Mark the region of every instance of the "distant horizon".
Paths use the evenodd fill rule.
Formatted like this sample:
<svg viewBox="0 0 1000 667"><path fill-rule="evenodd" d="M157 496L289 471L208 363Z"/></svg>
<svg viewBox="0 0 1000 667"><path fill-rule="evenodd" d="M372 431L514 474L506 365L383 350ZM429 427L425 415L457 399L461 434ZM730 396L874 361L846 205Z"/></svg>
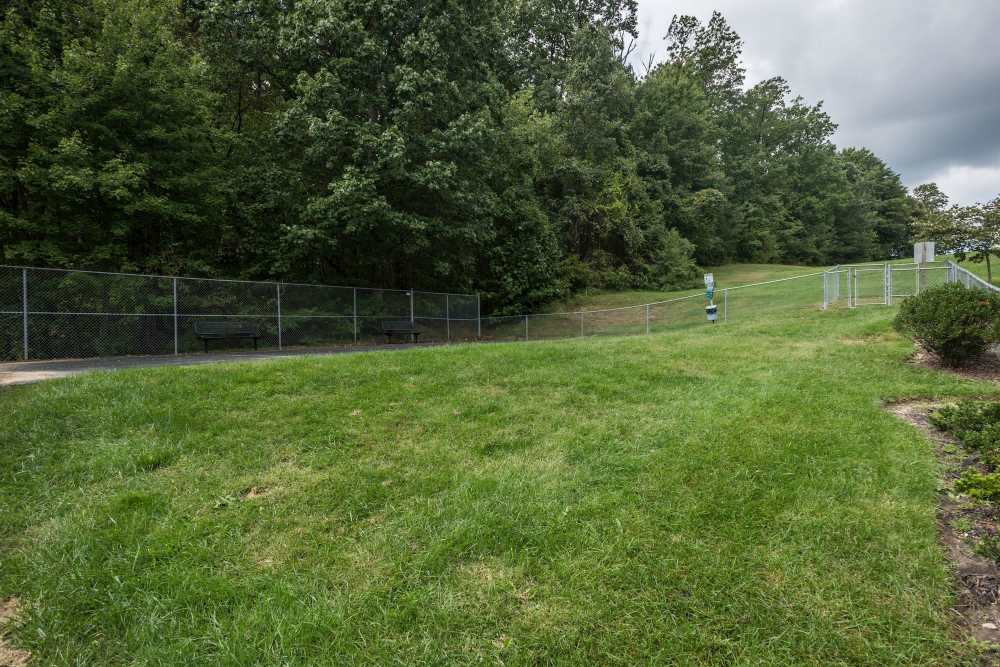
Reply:
<svg viewBox="0 0 1000 667"><path fill-rule="evenodd" d="M667 48L663 38L674 14L692 14L705 21L717 9L743 38L748 87L773 76L783 76L809 104L821 101L839 127L833 139L839 148L866 147L883 158L911 190L922 183L936 182L955 205L990 201L1000 194L1000 58L995 49L995 27L1000 24L1000 3L976 0L951 5L917 6L902 0L884 0L876 8L858 0L819 0L810 3L782 0L749 3L744 0L639 0L639 38L631 62L641 72L640 63L652 54L661 62Z"/></svg>

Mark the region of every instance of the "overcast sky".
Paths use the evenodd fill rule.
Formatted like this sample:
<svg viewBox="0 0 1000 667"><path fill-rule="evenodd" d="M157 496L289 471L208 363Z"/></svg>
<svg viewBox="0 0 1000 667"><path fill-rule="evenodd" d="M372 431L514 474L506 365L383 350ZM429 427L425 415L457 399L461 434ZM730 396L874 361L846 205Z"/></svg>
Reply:
<svg viewBox="0 0 1000 667"><path fill-rule="evenodd" d="M693 14L706 22L714 8L720 10L743 39L748 85L778 74L788 80L794 92L811 103L821 99L839 129L833 140L840 146L866 146L887 161L909 187L935 180L956 204L984 201L1000 195L1000 0L640 0L640 38L638 59L652 52L661 58L665 51L664 36L674 13Z"/></svg>

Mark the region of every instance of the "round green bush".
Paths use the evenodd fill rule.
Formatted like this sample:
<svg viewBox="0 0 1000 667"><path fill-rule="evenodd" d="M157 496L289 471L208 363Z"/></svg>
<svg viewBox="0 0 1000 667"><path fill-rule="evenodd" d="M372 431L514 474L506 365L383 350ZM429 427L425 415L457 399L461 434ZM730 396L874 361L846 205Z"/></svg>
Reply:
<svg viewBox="0 0 1000 667"><path fill-rule="evenodd" d="M918 295L905 299L893 323L896 330L911 337L926 350L938 356L942 362L950 366L960 366L981 355L996 338L997 327L1000 322L1000 295L966 288L959 284L954 283L928 289Z"/></svg>

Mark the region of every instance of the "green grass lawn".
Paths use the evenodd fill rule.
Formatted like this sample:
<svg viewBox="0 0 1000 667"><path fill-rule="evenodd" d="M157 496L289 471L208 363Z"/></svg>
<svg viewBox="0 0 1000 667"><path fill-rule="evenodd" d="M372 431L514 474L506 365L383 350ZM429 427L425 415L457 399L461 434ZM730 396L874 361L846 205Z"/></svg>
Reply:
<svg viewBox="0 0 1000 667"><path fill-rule="evenodd" d="M930 443L879 407L892 398L999 395L997 387L904 363L911 345L889 331L890 308L820 311L817 280L794 287L814 304L782 309L749 308L725 325L703 325L639 336L440 348L252 363L95 374L0 391L0 597L20 597L25 617L10 641L33 651L39 664L624 664L949 664L971 659L972 649L955 638L949 570L935 533L937 467Z"/></svg>
<svg viewBox="0 0 1000 667"><path fill-rule="evenodd" d="M987 268L985 262L973 262L968 259L957 263L970 272L984 280L987 280ZM995 255L991 255L991 263L993 275L993 284L1000 284L1000 256ZM954 261L954 258L950 257L948 258Z"/></svg>
<svg viewBox="0 0 1000 667"><path fill-rule="evenodd" d="M567 300L554 303L546 308L546 312L563 312L612 308L648 303L705 292L703 287L689 290L660 291L654 290L637 290L615 291L592 290L581 293ZM798 265L750 264L729 264L718 267L710 267L703 270L713 272L718 290L744 285L817 272L830 267L815 267ZM957 263L985 281L987 276L985 263L967 261ZM993 256L994 284L1000 284L1000 257ZM891 263L911 263L913 258L904 258ZM941 259L955 259L950 256L946 256Z"/></svg>
<svg viewBox="0 0 1000 667"><path fill-rule="evenodd" d="M550 312L589 310L627 306L647 303L704 292L704 288L668 291L646 290L610 291L594 290L581 293L568 300L552 304L546 309ZM758 264L729 264L718 267L710 267L704 270L713 273L718 289L760 282L821 271L827 267L813 267L793 265Z"/></svg>

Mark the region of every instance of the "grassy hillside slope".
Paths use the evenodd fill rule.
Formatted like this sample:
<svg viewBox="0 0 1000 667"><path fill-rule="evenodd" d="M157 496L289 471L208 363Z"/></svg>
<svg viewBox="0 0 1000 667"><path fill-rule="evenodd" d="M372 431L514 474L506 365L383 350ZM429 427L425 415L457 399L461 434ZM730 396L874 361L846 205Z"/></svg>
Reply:
<svg viewBox="0 0 1000 667"><path fill-rule="evenodd" d="M690 290L670 291L642 290L610 291L592 291L579 294L566 301L553 304L547 309L551 312L585 310L619 307L653 302L680 296L704 292L702 288ZM729 264L718 267L704 269L713 273L718 289L805 274L823 270L824 267L812 267L792 265L766 264Z"/></svg>

